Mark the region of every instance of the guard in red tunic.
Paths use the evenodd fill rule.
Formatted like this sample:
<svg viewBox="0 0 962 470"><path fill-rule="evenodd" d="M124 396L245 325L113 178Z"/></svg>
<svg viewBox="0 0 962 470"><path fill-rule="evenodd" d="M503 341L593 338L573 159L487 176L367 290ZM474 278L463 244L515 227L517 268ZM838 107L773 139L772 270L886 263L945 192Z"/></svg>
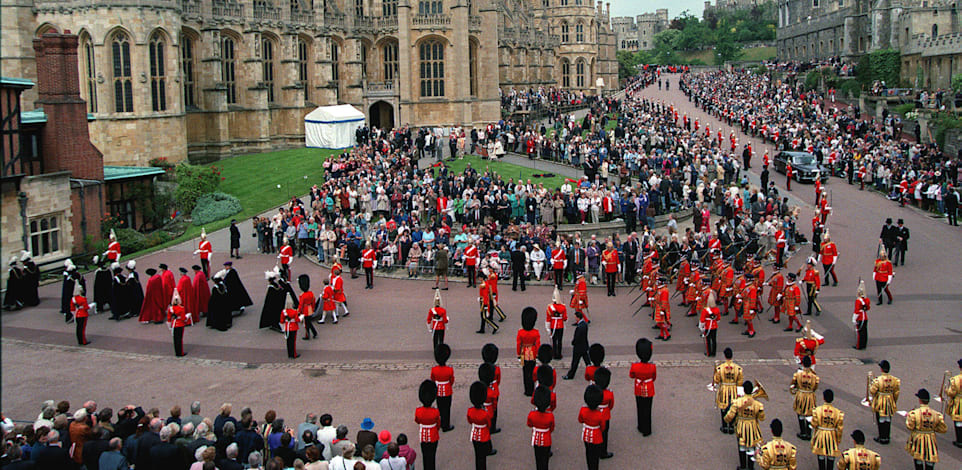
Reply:
<svg viewBox="0 0 962 470"><path fill-rule="evenodd" d="M552 358L552 349L550 345L543 344L538 348L537 355L537 359L540 364L535 366L533 371L533 375L535 382L535 386L543 385L547 386L553 390L556 382L556 373L550 365ZM550 380L544 381L539 378L539 371L546 367L552 370L552 377Z"/></svg>
<svg viewBox="0 0 962 470"><path fill-rule="evenodd" d="M894 272L892 262L888 260L888 257L884 249L880 249L878 258L875 263L873 271L877 292L878 300L877 304L881 306L883 297L883 290L888 297L888 304L892 304L893 297L889 289L891 282L894 277Z"/></svg>
<svg viewBox="0 0 962 470"><path fill-rule="evenodd" d="M832 285L836 287L838 283L834 268L838 257L838 250L836 244L831 239L830 235L826 232L823 238L820 253L825 277L824 281L825 285L828 285L829 279L829 275L831 275L833 281Z"/></svg>
<svg viewBox="0 0 962 470"><path fill-rule="evenodd" d="M590 322L588 315L588 298L586 281L583 273L578 273L574 288L571 292L571 299L569 305L573 309L582 313L586 322Z"/></svg>
<svg viewBox="0 0 962 470"><path fill-rule="evenodd" d="M859 350L865 349L867 345L868 335L868 318L867 314L871 307L871 303L866 294L864 281L860 281L857 293L857 299L855 300L854 311L852 320L855 326L856 345L852 348Z"/></svg>
<svg viewBox="0 0 962 470"><path fill-rule="evenodd" d="M666 341L672 337L669 332L671 325L670 294L666 286L667 278L663 277L659 277L657 281L657 286L653 301L654 319L658 328L660 329L660 335L656 338Z"/></svg>
<svg viewBox="0 0 962 470"><path fill-rule="evenodd" d="M206 229L202 228L199 245L197 250L195 250L194 254L199 255L203 272L205 276L209 277L210 265L210 257L212 254L212 245L207 239Z"/></svg>
<svg viewBox="0 0 962 470"><path fill-rule="evenodd" d="M313 324L314 315L318 301L313 293L310 289L310 279L308 275L303 274L298 277L298 283L302 293L298 300L298 313L303 319L305 326L305 333L304 340L308 340L312 337L317 338L317 332Z"/></svg>
<svg viewBox="0 0 962 470"><path fill-rule="evenodd" d="M522 374L524 390L524 395L531 397L534 391L534 370L536 363L536 356L541 343L540 332L536 329L535 325L537 321L537 310L532 307L527 307L522 311L521 318L522 328L518 330L516 337L516 354L522 365Z"/></svg>
<svg viewBox="0 0 962 470"><path fill-rule="evenodd" d="M812 315L812 307L815 306L815 315L818 316L821 312L821 308L817 301L817 296L820 290L821 284L821 277L815 266L815 261L813 258L809 258L805 274L802 281L805 282L807 298L807 310L805 315Z"/></svg>
<svg viewBox="0 0 962 470"><path fill-rule="evenodd" d="M451 351L449 346L445 344L441 344L435 348L434 355L437 365L431 368L430 378L434 383L436 387L437 404L440 414L441 431L448 432L454 428L450 421L450 414L454 382L455 381L454 370L445 363L450 357Z"/></svg>
<svg viewBox="0 0 962 470"><path fill-rule="evenodd" d="M687 304L684 293L686 292L691 281L692 273L691 265L685 256L680 262L677 274L676 289L676 294L682 293L682 300L679 306L687 306Z"/></svg>
<svg viewBox="0 0 962 470"><path fill-rule="evenodd" d="M735 315L733 319L728 322L731 324L737 324L741 315L742 315L744 303L743 298L747 284L745 276L743 272L739 270L736 270L732 288L733 295L730 302L735 311Z"/></svg>
<svg viewBox="0 0 962 470"><path fill-rule="evenodd" d="M774 308L774 314L770 321L776 324L780 323L781 306L783 294L785 287L785 279L781 272L781 268L777 266L773 266L773 272L772 276L766 284L770 286L768 301L770 308Z"/></svg>
<svg viewBox="0 0 962 470"><path fill-rule="evenodd" d="M620 266L621 266L618 253L611 242L608 242L605 250L602 254L602 258L601 263L605 273L605 280L608 296L616 296L615 287L616 279Z"/></svg>
<svg viewBox="0 0 962 470"><path fill-rule="evenodd" d="M709 357L715 357L717 348L717 338L716 338L718 323L720 316L719 311L715 304L713 299L709 299L700 310L699 323L699 328L705 341L706 349L705 355ZM708 278L704 279L706 285L708 282Z"/></svg>
<svg viewBox="0 0 962 470"><path fill-rule="evenodd" d="M344 283L341 275L342 271L342 267L340 263L336 262L331 266L330 283L333 289L333 299L335 303L335 314L339 305L344 309L343 317L349 316L349 312L346 297L344 290Z"/></svg>
<svg viewBox="0 0 962 470"><path fill-rule="evenodd" d="M117 239L116 235L113 229L111 229L109 235L109 241L107 249L102 256L107 258L109 264L120 261L121 257L121 246Z"/></svg>
<svg viewBox="0 0 962 470"><path fill-rule="evenodd" d="M555 284L559 289L563 288L564 277L564 273L567 266L567 263L565 251L559 242L555 244L551 257L552 268L554 273L554 278Z"/></svg>
<svg viewBox="0 0 962 470"><path fill-rule="evenodd" d="M293 249L290 240L285 236L283 240L283 244L276 259L279 259L281 272L282 275L287 282L291 282L291 276L290 265L293 260Z"/></svg>
<svg viewBox="0 0 962 470"><path fill-rule="evenodd" d="M603 436L602 429L605 423L604 413L599 407L603 400L603 391L596 385L589 385L584 392L584 400L586 405L580 409L578 416L578 421L583 425L582 434L582 439L585 445L585 449L586 461L588 470L598 470L603 448Z"/></svg>
<svg viewBox="0 0 962 470"><path fill-rule="evenodd" d="M565 323L567 320L567 312L566 307L562 302L560 291L555 287L552 296L552 303L548 305L546 313L545 326L546 330L550 336L554 359L562 359L562 343Z"/></svg>
<svg viewBox="0 0 962 470"><path fill-rule="evenodd" d="M172 332L175 354L178 358L187 354L183 351L183 336L184 328L190 323L190 316L181 304L181 299L175 290L171 303L167 310L167 322Z"/></svg>
<svg viewBox="0 0 962 470"><path fill-rule="evenodd" d="M428 312L426 321L428 328L433 334L432 342L435 349L444 342L446 326L449 320L446 310L442 307L442 300L440 290L435 289L434 306Z"/></svg>
<svg viewBox="0 0 962 470"><path fill-rule="evenodd" d="M826 342L824 337L813 330L810 325L810 321L806 321L804 337L796 339L795 345L793 353L795 355L797 363L801 364L802 358L807 356L811 358L812 367L816 364L815 354L818 347Z"/></svg>
<svg viewBox="0 0 962 470"><path fill-rule="evenodd" d="M299 323L304 319L298 314L298 310L294 306L294 301L290 296L286 296L285 308L282 313L281 318L286 339L288 358L295 359L301 356L296 351L296 346L297 332L299 328Z"/></svg>
<svg viewBox="0 0 962 470"><path fill-rule="evenodd" d="M71 311L76 321L76 336L79 345L86 345L91 343L86 338L85 332L90 309L96 306L87 303L87 299L83 295L83 288L79 283L75 283L70 303Z"/></svg>
<svg viewBox="0 0 962 470"><path fill-rule="evenodd" d="M318 323L320 324L324 324L328 313L332 315L334 324L338 324L336 309L336 305L334 301L334 288L330 283L330 279L323 279L324 287L322 291L322 295L320 300L322 316Z"/></svg>
<svg viewBox="0 0 962 470"><path fill-rule="evenodd" d="M493 309L499 318L499 322L503 322L506 318L506 315L500 307L499 302L498 279L497 273L492 270L488 270L486 276L486 280L484 281L488 286L490 292L493 299Z"/></svg>
<svg viewBox="0 0 962 470"><path fill-rule="evenodd" d="M791 192L791 182L793 175L793 170L792 166L790 162L789 161L786 165L786 189Z"/></svg>
<svg viewBox="0 0 962 470"><path fill-rule="evenodd" d="M501 368L496 364L499 354L499 349L494 343L487 343L482 347L481 354L483 362L490 364L494 367L494 383L499 386L501 381Z"/></svg>
<svg viewBox="0 0 962 470"><path fill-rule="evenodd" d="M479 258L478 249L473 239L464 250L463 257L463 261L467 271L467 287L476 287L476 271Z"/></svg>
<svg viewBox="0 0 962 470"><path fill-rule="evenodd" d="M373 289L374 285L373 283L374 279L373 273L376 262L376 251L371 246L371 242L367 241L365 244L365 248L362 253L362 266L364 270L366 282L365 289Z"/></svg>
<svg viewBox="0 0 962 470"><path fill-rule="evenodd" d="M486 398L483 404L485 409L491 417L491 428L490 432L493 434L502 431L497 427L498 409L498 405L500 394L499 381L496 381L495 372L495 366L490 363L485 362L480 365L478 371L478 379L487 386L487 393Z"/></svg>
<svg viewBox="0 0 962 470"><path fill-rule="evenodd" d="M655 392L654 384L657 374L656 365L650 362L652 354L652 343L646 338L641 338L636 343L635 347L639 362L634 363L630 368L629 375L634 382L634 392L637 410L637 429L644 436L649 436L651 432L651 415L652 403Z"/></svg>
<svg viewBox="0 0 962 470"><path fill-rule="evenodd" d="M707 266L702 266L692 272L686 290L684 294L684 303L689 306L689 312L686 316L694 316L701 310L700 300L702 292L709 289L711 281Z"/></svg>
<svg viewBox="0 0 962 470"><path fill-rule="evenodd" d="M488 391L488 386L482 382L478 381L471 384L469 393L470 399L473 406L468 409L467 414L467 421L471 426L471 430L470 437L474 448L475 460L475 470L487 470L486 459L489 455L494 455L498 452L492 448L490 437L490 429L492 416L484 407Z"/></svg>
<svg viewBox="0 0 962 470"><path fill-rule="evenodd" d="M550 402L548 410L553 412L556 409L557 401L556 393L553 391L556 384L557 375L555 369L546 362L542 362L542 364L536 367L535 374L537 379L536 382L536 389L542 387L548 388L551 392ZM547 358L550 362L550 353ZM532 404L534 404L534 400L532 398ZM541 359L540 354L538 359ZM545 348L547 345L543 345Z"/></svg>
<svg viewBox="0 0 962 470"><path fill-rule="evenodd" d="M423 468L426 470L434 470L436 467L436 455L439 439L440 413L438 409L431 406L436 398L436 388L434 383L430 380L425 380L420 384L419 391L419 400L423 406L417 408L415 412L415 422L419 427L419 438L423 461Z"/></svg>
<svg viewBox="0 0 962 470"><path fill-rule="evenodd" d="M589 347L588 354L591 364L586 367L584 378L590 384L594 383L594 374L596 370L602 366L606 353L606 351L603 345L599 343L594 343Z"/></svg>
<svg viewBox="0 0 962 470"><path fill-rule="evenodd" d="M782 331L792 331L793 325L797 324L795 331L800 332L803 326L798 317L800 313L801 291L800 287L796 283L797 275L794 273L789 273L787 282L784 289L777 300L781 307L788 317L788 326Z"/></svg>
<svg viewBox="0 0 962 470"><path fill-rule="evenodd" d="M759 305L758 298L757 289L754 284L754 276L750 273L746 273L745 278L748 286L743 290L742 300L742 304L743 319L746 324L746 329L742 334L751 338L755 336L755 330L753 326L753 322L757 314Z"/></svg>
<svg viewBox="0 0 962 470"><path fill-rule="evenodd" d="M734 289L735 271L730 263L726 263L719 273L718 289L716 291L716 295L717 301L723 306L723 316L729 315L728 314L729 305L734 295Z"/></svg>
<svg viewBox="0 0 962 470"><path fill-rule="evenodd" d="M775 238L776 246L775 253L776 257L775 262L775 266L780 268L785 266L783 260L786 250L786 235L783 229L779 228L775 234Z"/></svg>
<svg viewBox="0 0 962 470"><path fill-rule="evenodd" d="M553 393L546 387L540 386L535 390L532 401L536 409L528 413L526 423L532 430L531 445L533 446L536 465L536 470L548 470L548 465L551 452L551 435L555 427L555 419L553 414L550 409L550 395Z"/></svg>
<svg viewBox="0 0 962 470"><path fill-rule="evenodd" d="M492 328L492 334L496 334L500 327L493 320L494 316L495 300L487 282L480 282L478 301L479 299L481 321L479 329L476 333L480 334L484 334L486 324Z"/></svg>
<svg viewBox="0 0 962 470"><path fill-rule="evenodd" d="M594 372L594 384L602 390L603 394L602 402L599 406L603 413L604 419L604 424L602 432L603 441L600 459L606 459L611 458L614 454L608 450L609 438L608 439L611 417L611 413L615 404L613 392L608 389L611 377L611 372L605 367L599 367Z"/></svg>

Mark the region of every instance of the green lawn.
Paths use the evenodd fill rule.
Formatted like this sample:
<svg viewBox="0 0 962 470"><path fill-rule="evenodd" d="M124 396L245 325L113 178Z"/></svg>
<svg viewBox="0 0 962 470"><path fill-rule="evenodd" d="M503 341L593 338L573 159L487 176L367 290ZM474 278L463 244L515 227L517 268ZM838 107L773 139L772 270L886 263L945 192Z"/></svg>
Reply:
<svg viewBox="0 0 962 470"><path fill-rule="evenodd" d="M776 53L775 47L759 47L755 48L742 49L743 54L739 61L759 61L771 59L775 57ZM698 51L683 51L679 52L684 59L684 62L699 60L708 65L714 65L714 49L706 49Z"/></svg>
<svg viewBox="0 0 962 470"><path fill-rule="evenodd" d="M565 178L559 175L547 178L536 178L532 175L545 173L548 170L534 169L508 163L485 160L478 156L468 155L463 158L445 162L450 171L456 174L462 173L469 164L481 174L489 170L499 175L505 180L512 178L516 181L520 178L525 181L529 179L535 184L539 183L544 184L544 187L554 189L560 187Z"/></svg>

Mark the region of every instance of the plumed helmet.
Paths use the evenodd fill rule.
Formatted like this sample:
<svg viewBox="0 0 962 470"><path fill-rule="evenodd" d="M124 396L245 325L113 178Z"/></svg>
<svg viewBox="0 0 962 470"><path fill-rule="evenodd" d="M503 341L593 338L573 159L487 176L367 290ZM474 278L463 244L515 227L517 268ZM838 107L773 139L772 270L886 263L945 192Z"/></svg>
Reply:
<svg viewBox="0 0 962 470"><path fill-rule="evenodd" d="M490 363L482 363L478 369L478 377L480 381L486 384L491 384L495 379L495 366Z"/></svg>
<svg viewBox="0 0 962 470"><path fill-rule="evenodd" d="M268 270L270 271L265 271L264 274L265 280L269 281L275 278L279 275L276 271L272 270Z"/></svg>
<svg viewBox="0 0 962 470"><path fill-rule="evenodd" d="M610 370L605 367L600 367L595 370L594 379L595 384L602 389L606 389L610 384L611 374Z"/></svg>
<svg viewBox="0 0 962 470"><path fill-rule="evenodd" d="M544 364L537 368L536 378L539 385L543 385L549 387L553 387L555 384L555 374L553 369L550 365Z"/></svg>
<svg viewBox="0 0 962 470"><path fill-rule="evenodd" d="M492 364L496 362L499 354L499 350L497 346L491 343L487 343L482 347L481 354L482 358L486 363L490 363Z"/></svg>
<svg viewBox="0 0 962 470"><path fill-rule="evenodd" d="M223 269L214 274L213 279L214 281L218 281L222 280L226 277L227 271Z"/></svg>
<svg viewBox="0 0 962 470"><path fill-rule="evenodd" d="M113 262L110 266L111 271L117 272L115 271L121 270L121 267L119 263L117 262Z"/></svg>
<svg viewBox="0 0 962 470"><path fill-rule="evenodd" d="M857 291L858 296L862 297L866 296L866 290L864 281L860 281Z"/></svg>
<svg viewBox="0 0 962 470"><path fill-rule="evenodd" d="M112 241L116 241L116 235L114 229L111 229L109 235L109 239Z"/></svg>
<svg viewBox="0 0 962 470"><path fill-rule="evenodd" d="M126 266L127 268L127 269L132 271L133 270L136 268L136 261L134 260L129 260Z"/></svg>
<svg viewBox="0 0 962 470"><path fill-rule="evenodd" d="M553 357L553 349L552 345L548 344L541 344L538 349L537 353L537 357L538 361L542 364L546 364L550 363Z"/></svg>
<svg viewBox="0 0 962 470"><path fill-rule="evenodd" d="M451 356L451 350L449 345L442 343L435 348L434 352L434 356L436 363L440 365L444 365Z"/></svg>
<svg viewBox="0 0 962 470"><path fill-rule="evenodd" d="M440 289L435 289L434 302L434 306L437 307L441 307L442 305L442 299Z"/></svg>
<svg viewBox="0 0 962 470"><path fill-rule="evenodd" d="M12 266L13 266L17 264L18 260L19 259L15 256L13 256L10 258L9 265Z"/></svg>
<svg viewBox="0 0 962 470"><path fill-rule="evenodd" d="M76 270L76 266L74 264L69 258L64 261L64 265L67 271L72 271Z"/></svg>
<svg viewBox="0 0 962 470"><path fill-rule="evenodd" d="M290 295L286 295L285 298L285 309L291 309L295 308L294 301L294 300Z"/></svg>
<svg viewBox="0 0 962 470"><path fill-rule="evenodd" d="M556 304L558 304L563 303L561 294L556 285L555 287L552 294L552 302Z"/></svg>
<svg viewBox="0 0 962 470"><path fill-rule="evenodd" d="M523 329L528 330L532 330L534 327L537 319L538 313L536 309L530 306L523 309L521 315L521 324Z"/></svg>
<svg viewBox="0 0 962 470"><path fill-rule="evenodd" d="M636 354L641 362L649 362L652 355L652 342L646 338L642 338L637 341L635 346L636 350Z"/></svg>
<svg viewBox="0 0 962 470"><path fill-rule="evenodd" d="M180 296L178 291L175 289L173 292L172 299L171 301L172 305L179 305L183 302Z"/></svg>
<svg viewBox="0 0 962 470"><path fill-rule="evenodd" d="M310 277L306 274L302 274L298 276L298 285L302 292L307 292L310 288Z"/></svg>
<svg viewBox="0 0 962 470"><path fill-rule="evenodd" d="M206 240L207 236L207 234L205 228L202 227L202 231L201 232L200 237L202 240Z"/></svg>
<svg viewBox="0 0 962 470"><path fill-rule="evenodd" d="M587 406L591 409L596 409L600 405L603 400L603 394L602 389L595 385L590 385L585 389L584 396L584 400Z"/></svg>
<svg viewBox="0 0 962 470"><path fill-rule="evenodd" d="M603 361L605 357L605 350L604 346L599 343L595 343L590 345L588 353L590 359L593 365L600 366Z"/></svg>
<svg viewBox="0 0 962 470"><path fill-rule="evenodd" d="M73 290L73 296L82 296L83 294L83 288L81 284L79 283L75 283Z"/></svg>
<svg viewBox="0 0 962 470"><path fill-rule="evenodd" d="M539 411L544 412L550 405L551 390L548 387L539 385L535 390L533 396L532 401L534 405Z"/></svg>
<svg viewBox="0 0 962 470"><path fill-rule="evenodd" d="M100 258L99 255L95 255L92 259L92 263L99 266L100 262Z"/></svg>
<svg viewBox="0 0 962 470"><path fill-rule="evenodd" d="M423 406L428 407L434 402L437 396L437 387L433 381L429 380L425 380L420 383L418 394L419 400Z"/></svg>
<svg viewBox="0 0 962 470"><path fill-rule="evenodd" d="M471 384L469 392L470 401L474 406L476 408L481 408L483 405L487 397L488 388L487 384L477 381Z"/></svg>

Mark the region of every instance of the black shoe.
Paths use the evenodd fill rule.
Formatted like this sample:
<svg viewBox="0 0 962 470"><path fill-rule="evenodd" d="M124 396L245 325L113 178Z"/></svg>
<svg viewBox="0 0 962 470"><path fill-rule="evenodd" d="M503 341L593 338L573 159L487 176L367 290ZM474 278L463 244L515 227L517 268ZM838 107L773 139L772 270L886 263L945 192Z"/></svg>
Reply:
<svg viewBox="0 0 962 470"><path fill-rule="evenodd" d="M882 300L879 300L877 303L877 305L882 305Z"/></svg>
<svg viewBox="0 0 962 470"><path fill-rule="evenodd" d="M873 440L878 443L881 444L885 441L884 440L879 438L880 437L874 437Z"/></svg>
<svg viewBox="0 0 962 470"><path fill-rule="evenodd" d="M292 359L296 359L302 356L300 355L302 354L297 354L293 356Z"/></svg>
<svg viewBox="0 0 962 470"><path fill-rule="evenodd" d="M952 444L957 447L960 448L962 448L962 442L957 442L953 441Z"/></svg>
<svg viewBox="0 0 962 470"><path fill-rule="evenodd" d="M492 456L497 454L498 451L496 449L492 449L488 456ZM498 431L500 431L499 429Z"/></svg>
<svg viewBox="0 0 962 470"><path fill-rule="evenodd" d="M800 332L802 329L802 327L797 327L795 330L795 332Z"/></svg>
<svg viewBox="0 0 962 470"><path fill-rule="evenodd" d="M454 429L454 426L450 426L446 428L441 428L442 432L448 432Z"/></svg>
<svg viewBox="0 0 962 470"><path fill-rule="evenodd" d="M480 330L475 332L478 334L484 334L485 332L484 330Z"/></svg>
<svg viewBox="0 0 962 470"><path fill-rule="evenodd" d="M490 432L490 434L496 434L501 432L501 428L496 428L498 429L492 429ZM494 454L489 454L492 455ZM495 450L494 452L496 452Z"/></svg>
<svg viewBox="0 0 962 470"><path fill-rule="evenodd" d="M838 284L837 282L833 282L832 286L834 287L838 285Z"/></svg>
<svg viewBox="0 0 962 470"><path fill-rule="evenodd" d="M573 380L573 377L571 377L567 375L566 375L561 378L564 380Z"/></svg>
<svg viewBox="0 0 962 470"><path fill-rule="evenodd" d="M234 258L238 259L242 259L242 256L239 256L239 255Z"/></svg>
<svg viewBox="0 0 962 470"><path fill-rule="evenodd" d="M609 452L605 455L600 456L600 459L609 459L613 457L615 455L611 452Z"/></svg>
<svg viewBox="0 0 962 470"><path fill-rule="evenodd" d="M492 335L497 334L499 330L499 328L496 328L498 329L494 329L492 332Z"/></svg>
<svg viewBox="0 0 962 470"><path fill-rule="evenodd" d="M446 288L442 288L441 290L446 291L448 290L448 287L444 287Z"/></svg>
<svg viewBox="0 0 962 470"><path fill-rule="evenodd" d="M809 312L807 312L802 315L806 316L810 316L813 314Z"/></svg>
<svg viewBox="0 0 962 470"><path fill-rule="evenodd" d="M888 302L888 304L892 304L893 300L892 302L892 299L889 299Z"/></svg>

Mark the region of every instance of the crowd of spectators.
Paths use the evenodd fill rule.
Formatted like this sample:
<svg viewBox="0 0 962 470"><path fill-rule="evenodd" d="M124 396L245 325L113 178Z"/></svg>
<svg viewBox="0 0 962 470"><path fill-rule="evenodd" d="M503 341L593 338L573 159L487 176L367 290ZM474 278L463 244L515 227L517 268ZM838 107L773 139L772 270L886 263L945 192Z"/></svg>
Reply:
<svg viewBox="0 0 962 470"><path fill-rule="evenodd" d="M157 408L146 410L140 406L128 405L115 412L110 408L99 408L97 402L89 401L73 411L69 402L44 401L36 421L16 423L0 414L3 449L0 464L5 469L44 469L129 470L133 465L138 470L282 470L286 469L325 470L413 470L418 455L401 432L395 436L388 430L374 431L374 421L367 417L360 423L352 440L348 425L335 424L332 415L307 413L302 423L290 425L273 410L268 410L261 421L256 420L250 408L243 408L235 418L232 405L225 402L214 417L202 415L200 402L192 402L188 416L183 416L180 406L173 406L165 418Z"/></svg>

